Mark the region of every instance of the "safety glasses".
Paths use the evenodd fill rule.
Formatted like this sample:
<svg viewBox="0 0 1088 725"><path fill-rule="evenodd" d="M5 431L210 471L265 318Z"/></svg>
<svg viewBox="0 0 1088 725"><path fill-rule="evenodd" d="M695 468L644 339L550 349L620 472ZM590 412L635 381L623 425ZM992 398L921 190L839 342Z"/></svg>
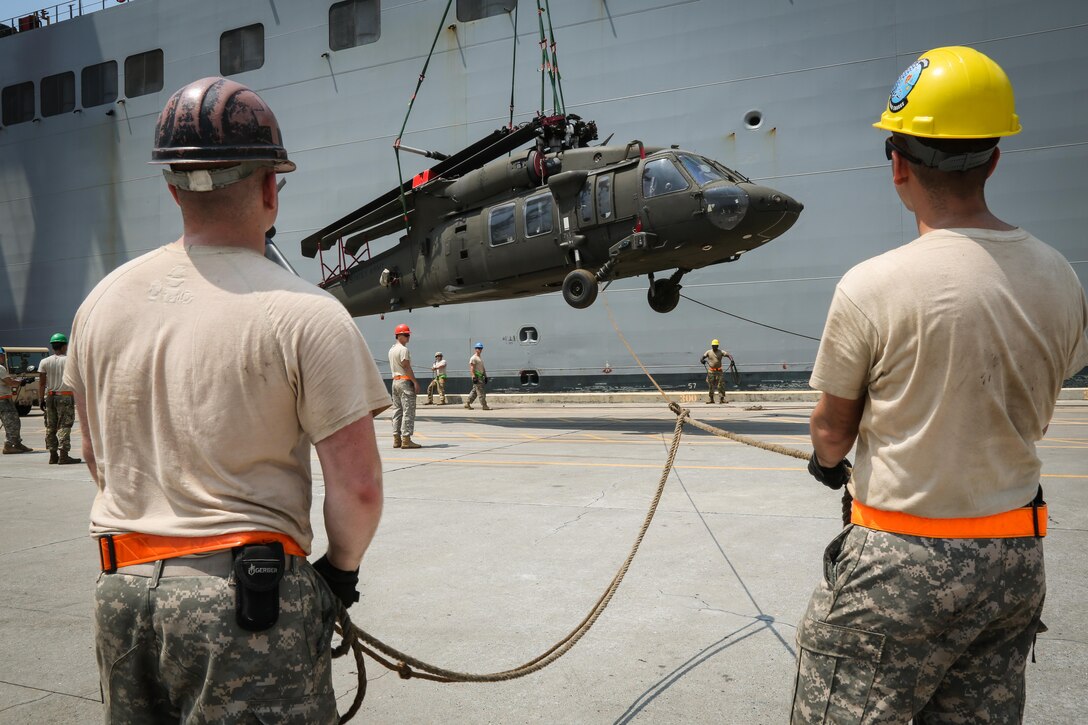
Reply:
<svg viewBox="0 0 1088 725"><path fill-rule="evenodd" d="M922 162L907 151L894 144L893 137L888 136L885 140L885 151L887 160L891 160L893 151L897 152L906 160L911 163L918 164Z"/></svg>

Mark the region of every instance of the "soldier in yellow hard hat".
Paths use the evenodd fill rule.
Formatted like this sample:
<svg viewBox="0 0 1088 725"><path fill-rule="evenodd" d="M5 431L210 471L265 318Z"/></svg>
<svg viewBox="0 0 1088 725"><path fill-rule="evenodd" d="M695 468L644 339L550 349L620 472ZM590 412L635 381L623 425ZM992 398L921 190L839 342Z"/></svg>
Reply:
<svg viewBox="0 0 1088 725"><path fill-rule="evenodd" d="M723 360L727 358L734 362L733 356L727 351L719 349L720 341L714 338L711 342L711 348L702 354L700 361L707 369L706 381L709 389L709 397L708 404L715 404L715 390L719 393L719 403L723 404L726 402L723 378Z"/></svg>
<svg viewBox="0 0 1088 725"><path fill-rule="evenodd" d="M808 471L833 490L848 484L853 499L848 525L826 549L822 575L798 630L799 655L791 722L1021 722L1025 703L1025 664L1040 624L1045 588L1042 538L1047 532L1047 509L1039 483L1041 464L1034 448L1048 426L1062 382L1088 364L1088 302L1079 279L1064 256L1026 231L998 218L988 207L983 187L1000 160L999 138L1020 132L1011 83L996 62L970 47L944 47L925 52L898 77L877 127L890 134L884 141L894 189L915 218L919 235L914 241L857 265L840 280L832 300L810 384L822 393L809 421L814 450ZM857 440L856 467L845 458Z"/></svg>

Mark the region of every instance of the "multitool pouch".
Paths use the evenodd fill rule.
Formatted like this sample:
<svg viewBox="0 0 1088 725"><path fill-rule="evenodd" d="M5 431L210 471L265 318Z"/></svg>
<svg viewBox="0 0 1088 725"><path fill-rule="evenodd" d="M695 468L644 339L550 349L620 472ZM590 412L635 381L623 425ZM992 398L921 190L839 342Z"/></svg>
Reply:
<svg viewBox="0 0 1088 725"><path fill-rule="evenodd" d="M286 561L282 542L264 543L235 548L234 572L236 583L236 620L239 626L250 631L261 631L269 629L277 622L280 608L279 585L285 571Z"/></svg>

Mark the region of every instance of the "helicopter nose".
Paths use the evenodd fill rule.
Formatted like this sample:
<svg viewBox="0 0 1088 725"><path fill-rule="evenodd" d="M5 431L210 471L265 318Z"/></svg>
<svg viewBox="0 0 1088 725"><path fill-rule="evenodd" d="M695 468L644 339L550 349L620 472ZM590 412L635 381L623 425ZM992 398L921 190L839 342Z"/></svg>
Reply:
<svg viewBox="0 0 1088 725"><path fill-rule="evenodd" d="M782 234L794 225L803 209L803 204L782 192L760 185L743 183L739 185L748 195L750 200L748 212L743 231L747 232L764 243Z"/></svg>
<svg viewBox="0 0 1088 725"><path fill-rule="evenodd" d="M757 212L780 213L784 212L798 215L803 209L803 205L788 195L771 188L753 184L742 184L739 186L746 191L750 199L750 208Z"/></svg>

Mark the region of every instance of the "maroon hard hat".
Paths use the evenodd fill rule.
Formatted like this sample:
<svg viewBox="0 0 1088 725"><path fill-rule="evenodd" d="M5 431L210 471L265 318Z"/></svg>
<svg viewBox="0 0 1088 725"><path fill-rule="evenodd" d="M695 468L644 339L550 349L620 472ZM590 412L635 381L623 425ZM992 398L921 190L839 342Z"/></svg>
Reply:
<svg viewBox="0 0 1088 725"><path fill-rule="evenodd" d="M220 77L207 77L191 83L180 89L171 96L158 119L151 164L170 164L177 171L185 171L187 167L216 167L250 162L258 166L271 166L279 173L294 171L297 166L288 159L277 120L269 107L254 91L235 81Z"/></svg>

